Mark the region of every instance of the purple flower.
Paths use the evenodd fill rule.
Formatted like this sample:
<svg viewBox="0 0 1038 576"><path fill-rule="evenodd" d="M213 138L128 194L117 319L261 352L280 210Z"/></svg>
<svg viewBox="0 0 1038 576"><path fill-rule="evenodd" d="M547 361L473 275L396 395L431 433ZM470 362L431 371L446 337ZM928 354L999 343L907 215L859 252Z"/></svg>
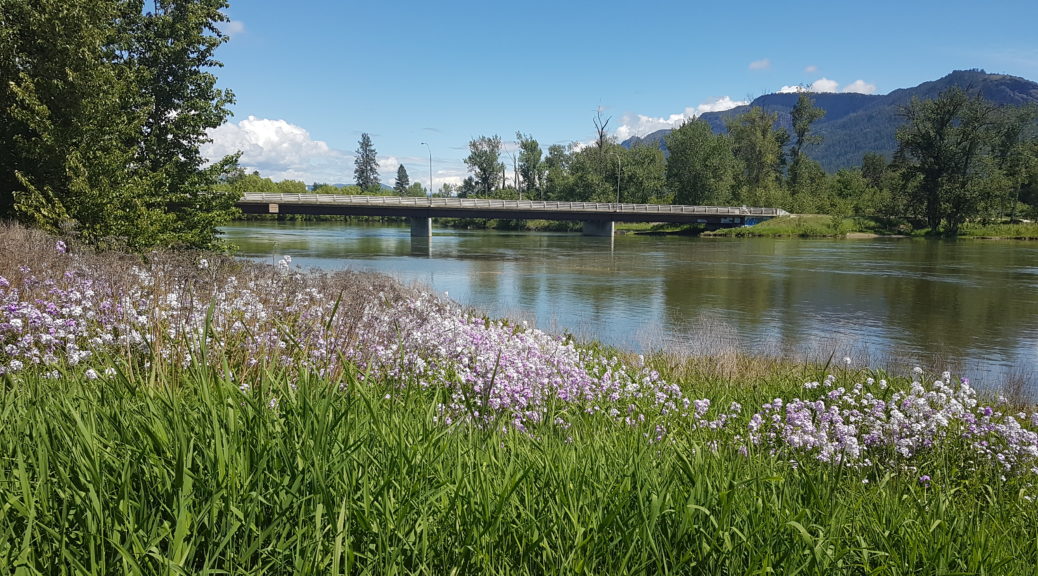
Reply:
<svg viewBox="0 0 1038 576"><path fill-rule="evenodd" d="M929 487L931 481L931 477L928 475L921 475L918 480L921 485L925 488Z"/></svg>

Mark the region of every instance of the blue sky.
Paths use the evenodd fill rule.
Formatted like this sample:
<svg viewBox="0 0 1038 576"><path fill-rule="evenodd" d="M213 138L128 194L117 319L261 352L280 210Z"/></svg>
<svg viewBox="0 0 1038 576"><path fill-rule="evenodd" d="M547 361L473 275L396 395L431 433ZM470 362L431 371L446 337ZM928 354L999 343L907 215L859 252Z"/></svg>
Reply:
<svg viewBox="0 0 1038 576"><path fill-rule="evenodd" d="M694 114L733 106L763 94L806 85L817 91L855 91L881 94L939 78L956 69L978 68L1038 80L1038 1L1026 0L980 2L915 0L858 2L808 1L721 3L644 1L587 3L533 0L509 3L486 1L409 2L308 0L230 0L229 42L220 47L219 85L236 93L233 118L212 133L213 143L204 149L211 157L242 149L241 164L270 178L339 183L353 182L353 160L361 133L369 133L378 154L383 182L391 185L401 163L413 180L428 185L431 152L435 188L464 179L468 141L483 135L499 135L506 144L505 163L517 130L535 137L543 147L593 140L596 109L610 119L609 128L619 140L673 125Z"/></svg>

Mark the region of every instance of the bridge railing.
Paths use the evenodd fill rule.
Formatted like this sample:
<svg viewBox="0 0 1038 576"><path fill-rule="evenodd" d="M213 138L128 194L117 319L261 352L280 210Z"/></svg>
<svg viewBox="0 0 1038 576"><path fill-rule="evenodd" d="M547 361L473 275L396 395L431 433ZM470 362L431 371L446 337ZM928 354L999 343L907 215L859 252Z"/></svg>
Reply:
<svg viewBox="0 0 1038 576"><path fill-rule="evenodd" d="M540 211L551 212L611 212L634 213L776 216L786 214L784 210L774 208L668 205L588 202L570 202L466 198L414 197L312 194L245 193L241 203L376 206L385 207L485 209Z"/></svg>

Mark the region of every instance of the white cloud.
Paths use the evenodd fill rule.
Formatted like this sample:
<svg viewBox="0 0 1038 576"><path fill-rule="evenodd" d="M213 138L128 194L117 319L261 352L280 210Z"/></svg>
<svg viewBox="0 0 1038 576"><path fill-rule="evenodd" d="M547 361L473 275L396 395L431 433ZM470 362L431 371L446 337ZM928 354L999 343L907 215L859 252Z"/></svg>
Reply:
<svg viewBox="0 0 1038 576"><path fill-rule="evenodd" d="M818 71L818 67L814 65L810 65L806 67L805 66L804 72L808 74L812 74L817 72Z"/></svg>
<svg viewBox="0 0 1038 576"><path fill-rule="evenodd" d="M842 92L849 93L853 93L872 94L876 92L877 88L874 84L867 83L863 80L859 79L846 86L842 90Z"/></svg>
<svg viewBox="0 0 1038 576"><path fill-rule="evenodd" d="M695 109L697 115L708 112L718 112L749 104L749 101L733 101L730 97L726 96L714 101L700 104Z"/></svg>
<svg viewBox="0 0 1038 576"><path fill-rule="evenodd" d="M814 92L837 92L839 87L838 82L823 77L813 82L810 86L809 91Z"/></svg>
<svg viewBox="0 0 1038 576"><path fill-rule="evenodd" d="M754 61L749 64L749 70L761 70L770 68L771 64L770 59L765 58L765 59Z"/></svg>
<svg viewBox="0 0 1038 576"><path fill-rule="evenodd" d="M621 126L616 130L615 135L618 141L622 142L633 136L643 136L662 129L672 129L678 127L682 122L707 112L716 112L728 110L749 103L745 101L736 101L727 96L715 100L700 104L695 107L688 107L683 112L670 115L666 117L654 117L643 115L628 115L623 118Z"/></svg>
<svg viewBox="0 0 1038 576"><path fill-rule="evenodd" d="M258 170L262 176L278 181L289 179L311 183L317 181L338 183L353 182L353 156L331 148L325 142L313 139L305 129L283 120L262 119L250 116L237 123L227 123L209 131L211 142L202 147L202 154L212 161L239 151L243 154L238 162L248 171Z"/></svg>
<svg viewBox="0 0 1038 576"><path fill-rule="evenodd" d="M237 20L229 20L223 27L223 33L231 37L238 36L245 33L246 29L244 22Z"/></svg>
<svg viewBox="0 0 1038 576"><path fill-rule="evenodd" d="M810 85L802 85L782 86L777 93L796 93L803 92L826 93L834 93L838 92L849 93L873 94L876 90L876 86L859 79L841 88L838 82L826 78L822 78L817 80Z"/></svg>

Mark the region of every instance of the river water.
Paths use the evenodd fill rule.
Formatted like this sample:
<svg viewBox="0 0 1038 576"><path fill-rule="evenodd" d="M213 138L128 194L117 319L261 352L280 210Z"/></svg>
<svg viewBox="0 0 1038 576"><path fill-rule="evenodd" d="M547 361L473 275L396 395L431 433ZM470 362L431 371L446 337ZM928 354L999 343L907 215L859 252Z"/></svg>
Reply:
<svg viewBox="0 0 1038 576"><path fill-rule="evenodd" d="M301 268L376 270L409 282L417 282L495 317L508 317L548 331L565 332L639 352L658 350L696 354L733 350L820 360L850 358L853 363L900 372L917 365L967 376L980 387L993 388L1007 379L1021 381L1038 392L1038 243L1003 241L951 241L908 239L842 240L762 239L703 239L686 237L622 235L611 239L583 237L577 234L450 230L436 227L431 241L411 240L407 226L330 223L252 222L229 225L223 230L244 257L272 262L287 254Z"/></svg>

